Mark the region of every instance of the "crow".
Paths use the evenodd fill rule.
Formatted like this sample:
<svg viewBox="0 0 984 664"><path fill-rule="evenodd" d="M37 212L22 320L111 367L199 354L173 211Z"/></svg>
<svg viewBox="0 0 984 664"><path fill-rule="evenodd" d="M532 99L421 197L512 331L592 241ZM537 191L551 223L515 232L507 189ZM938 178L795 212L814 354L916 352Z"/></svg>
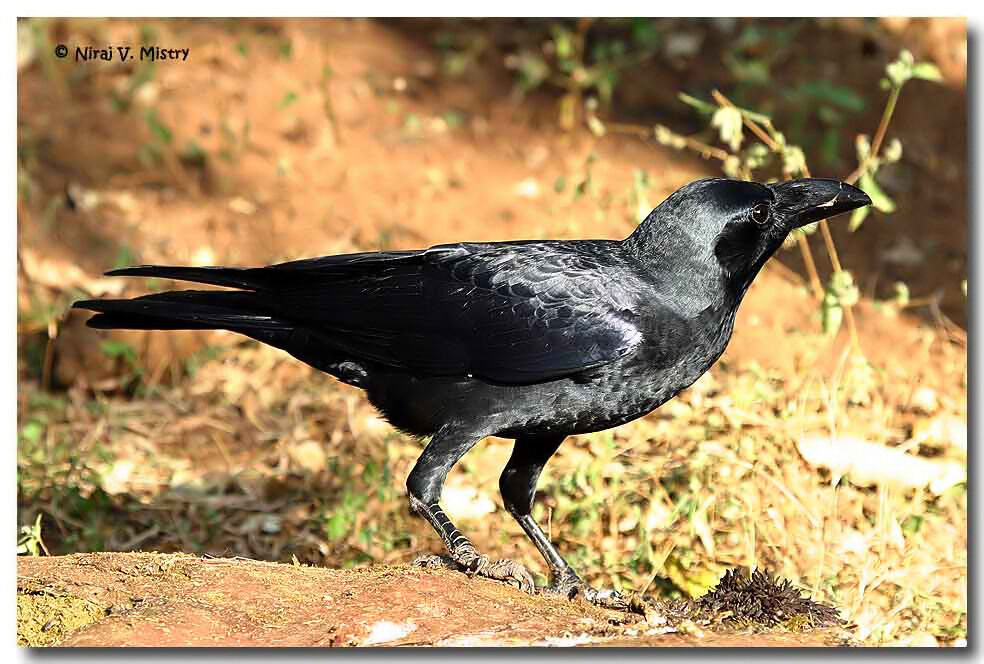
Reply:
<svg viewBox="0 0 984 664"><path fill-rule="evenodd" d="M693 181L670 195L624 240L528 241L444 244L421 250L366 252L306 259L257 268L141 266L112 270L107 275L165 278L238 289L169 291L128 299L78 301L72 306L97 312L86 324L97 329L227 329L283 350L315 368L365 391L370 402L399 430L429 440L406 481L411 511L427 520L443 541L455 567L535 591L532 577L524 567L511 560L490 561L457 529L439 505L448 471L485 436L497 436L516 441L499 481L503 503L548 563L551 581L545 591L601 601L608 596L585 585L530 515L540 471L567 436L606 430L646 415L696 381L721 356L730 339L738 306L757 273L793 229L872 203L864 191L837 180L808 178L769 184L718 178Z"/></svg>

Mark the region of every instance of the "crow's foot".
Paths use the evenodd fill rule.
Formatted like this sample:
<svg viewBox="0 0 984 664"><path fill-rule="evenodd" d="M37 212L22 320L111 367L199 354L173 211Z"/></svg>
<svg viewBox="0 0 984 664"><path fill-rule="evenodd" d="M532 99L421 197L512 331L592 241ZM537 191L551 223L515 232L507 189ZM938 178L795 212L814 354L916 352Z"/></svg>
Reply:
<svg viewBox="0 0 984 664"><path fill-rule="evenodd" d="M432 569L439 569L443 568L450 569L458 569L454 562L449 556L434 554L427 554L419 556L413 560L411 564L416 567L420 567Z"/></svg>
<svg viewBox="0 0 984 664"><path fill-rule="evenodd" d="M470 544L460 546L448 556L433 555L421 556L412 562L416 566L431 568L449 568L467 572L471 574L504 582L528 593L536 592L532 576L524 566L510 559L491 560L486 556L480 553Z"/></svg>
<svg viewBox="0 0 984 664"><path fill-rule="evenodd" d="M596 589L586 585L581 594L585 600L599 607L604 608L622 611L633 611L634 607L631 598L613 589Z"/></svg>
<svg viewBox="0 0 984 664"><path fill-rule="evenodd" d="M572 570L553 576L551 585L543 588L542 592L546 594L558 595L571 599L579 597L602 608L624 611L632 610L632 603L630 598L612 589L601 590L593 588L582 581L577 574Z"/></svg>

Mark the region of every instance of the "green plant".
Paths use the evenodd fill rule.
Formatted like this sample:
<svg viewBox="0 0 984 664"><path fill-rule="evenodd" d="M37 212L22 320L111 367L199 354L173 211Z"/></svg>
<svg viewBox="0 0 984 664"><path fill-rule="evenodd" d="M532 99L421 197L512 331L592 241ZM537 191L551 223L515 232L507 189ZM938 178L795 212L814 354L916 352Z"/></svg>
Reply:
<svg viewBox="0 0 984 664"><path fill-rule="evenodd" d="M297 93L293 91L288 91L281 100L278 105L281 110L285 109L297 102L298 98L299 98Z"/></svg>
<svg viewBox="0 0 984 664"><path fill-rule="evenodd" d="M771 25L767 22L755 22L744 25L738 35L728 46L722 56L723 62L737 82L739 94L743 89L767 85L772 80L772 69L795 50L795 38L805 25L804 21L796 21L781 25Z"/></svg>
<svg viewBox="0 0 984 664"><path fill-rule="evenodd" d="M653 136L659 143L678 149L690 149L722 162L722 169L727 175L747 179L767 179L778 170L785 179L811 176L802 147L788 142L785 134L777 129L768 115L737 106L718 91L713 91L713 104L682 93L679 98L706 118L710 128L717 131L718 138L728 149L721 149L691 137L684 137L663 126L657 125L652 130L628 125L608 125L614 129ZM916 62L910 52L903 50L896 60L887 65L882 87L890 92L873 140L861 134L856 139L858 167L844 179L848 184L856 184L872 198L874 209L884 214L893 212L896 206L878 184L876 174L881 165L901 159L902 147L898 138L885 144L886 133L904 84L915 78L937 82L941 77L938 69L930 63ZM817 225L794 231L787 242L799 244L814 292L820 302L824 331L833 334L846 321L854 350L860 349L851 307L857 302L858 292L852 275L843 268L825 219ZM820 230L833 271L827 285L821 285L812 253L803 235ZM842 90L813 86L810 91L838 99L841 106L857 106L857 101ZM856 230L872 210L867 207L854 212L850 222L850 230ZM757 142L743 148L746 128Z"/></svg>
<svg viewBox="0 0 984 664"><path fill-rule="evenodd" d="M565 91L559 105L558 122L562 129L571 130L578 122L581 107L588 95L604 108L609 107L621 73L626 68L645 61L653 56L660 41L659 31L654 19L631 19L628 24L630 28L626 36L616 35L599 38L587 47L588 34L596 19L582 18L573 22L555 22L550 24L550 36L541 49L523 49L506 59L506 66L516 72L516 92L525 95L542 86L550 85ZM593 117L593 108L587 108L587 118L593 131L601 131L601 125Z"/></svg>
<svg viewBox="0 0 984 664"><path fill-rule="evenodd" d="M124 341L108 339L101 342L100 347L100 351L108 357L122 359L129 373L124 382L126 383L137 382L143 377L144 371L139 362L137 352L135 348Z"/></svg>
<svg viewBox="0 0 984 664"><path fill-rule="evenodd" d="M217 155L222 159L231 162L237 161L250 146L250 139L251 123L247 118L238 132L233 129L224 117L220 122L220 130L221 146Z"/></svg>
<svg viewBox="0 0 984 664"><path fill-rule="evenodd" d="M632 220L640 221L646 217L652 208L651 202L649 194L652 188L652 183L650 178L648 172L642 169L634 169L632 185L628 199L628 214Z"/></svg>
<svg viewBox="0 0 984 664"><path fill-rule="evenodd" d="M473 66L490 45L489 39L482 32L463 31L442 31L435 36L434 45L441 54L440 70L443 74L450 77L460 77L465 75Z"/></svg>
<svg viewBox="0 0 984 664"><path fill-rule="evenodd" d="M885 214L895 211L895 204L882 190L875 177L880 167L885 164L898 161L902 155L902 144L896 138L883 147L887 130L904 86L909 80L918 79L937 82L943 80L940 71L934 64L927 62L916 62L910 51L904 49L897 60L886 66L886 78L881 79L881 87L890 92L880 122L873 139L869 142L868 137L859 134L856 143L859 166L849 177L847 181L855 181L872 199L873 206L858 209L853 214L851 220L851 229L856 230L870 213L872 208Z"/></svg>
<svg viewBox="0 0 984 664"><path fill-rule="evenodd" d="M292 40L286 37L280 38L277 43L277 52L280 57L286 60L291 60L293 53L293 47Z"/></svg>
<svg viewBox="0 0 984 664"><path fill-rule="evenodd" d="M46 556L50 554L42 538L42 513L37 514L34 524L22 526L20 530L21 534L18 540L17 547L17 554L22 555L27 554L33 556L40 556L42 550Z"/></svg>
<svg viewBox="0 0 984 664"><path fill-rule="evenodd" d="M170 150L173 140L173 132L169 126L164 123L155 109L150 108L145 111L144 116L145 123L150 134L150 140L142 144L138 151L138 158L143 165L148 168L158 165L164 161L166 151Z"/></svg>

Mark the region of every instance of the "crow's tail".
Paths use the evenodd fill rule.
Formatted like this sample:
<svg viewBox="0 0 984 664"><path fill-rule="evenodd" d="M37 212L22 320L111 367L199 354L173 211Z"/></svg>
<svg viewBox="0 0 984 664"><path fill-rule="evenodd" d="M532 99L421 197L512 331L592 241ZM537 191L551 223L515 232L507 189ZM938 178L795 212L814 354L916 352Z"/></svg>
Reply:
<svg viewBox="0 0 984 664"><path fill-rule="evenodd" d="M270 270L262 268L197 267L149 265L143 265L116 269L106 272L106 276L139 276L169 279L252 290L268 287L270 278L264 276Z"/></svg>
<svg viewBox="0 0 984 664"><path fill-rule="evenodd" d="M222 329L238 333L286 351L317 369L330 373L351 384L361 386L362 377L340 372L340 363L344 357L311 330L294 322L276 317L269 295L245 291L197 291L189 290L156 293L132 299L76 301L72 307L98 312L86 322L89 327L104 329L185 330L204 329Z"/></svg>
<svg viewBox="0 0 984 664"><path fill-rule="evenodd" d="M168 330L191 329L224 329L240 333L277 346L276 340L290 334L293 326L275 317L265 302L265 296L250 292L234 291L199 291L190 290L162 292L131 299L87 300L75 302L72 307L98 312L86 322L89 327L104 329L153 329Z"/></svg>

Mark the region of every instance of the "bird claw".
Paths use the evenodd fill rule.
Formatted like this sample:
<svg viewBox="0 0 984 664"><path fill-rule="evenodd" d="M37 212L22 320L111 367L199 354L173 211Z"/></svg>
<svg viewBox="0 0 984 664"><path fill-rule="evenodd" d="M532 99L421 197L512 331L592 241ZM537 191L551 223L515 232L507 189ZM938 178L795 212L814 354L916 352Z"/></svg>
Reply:
<svg viewBox="0 0 984 664"><path fill-rule="evenodd" d="M445 556L434 554L426 554L419 556L413 560L411 564L415 567L420 567L430 569L435 569L446 568L453 569L458 567L450 556Z"/></svg>
<svg viewBox="0 0 984 664"><path fill-rule="evenodd" d="M460 570L471 574L507 583L514 586L523 591L531 594L535 592L535 584L532 576L524 566L510 559L491 560L485 555L478 553L472 546L451 556L433 555L423 555L418 557L411 563L415 566L431 569L444 568Z"/></svg>
<svg viewBox="0 0 984 664"><path fill-rule="evenodd" d="M489 565L489 558L483 554L481 554L469 543L451 552L451 556L460 568L466 571L480 574L482 570Z"/></svg>
<svg viewBox="0 0 984 664"><path fill-rule="evenodd" d="M632 603L629 598L613 589L603 589L599 590L586 585L582 591L582 595L586 601L603 608L621 611L629 611L632 607Z"/></svg>
<svg viewBox="0 0 984 664"><path fill-rule="evenodd" d="M517 562L510 559L501 559L490 563L486 557L486 564L474 573L485 577L505 582L516 587L522 591L531 594L535 592L535 584L532 576L524 566Z"/></svg>
<svg viewBox="0 0 984 664"><path fill-rule="evenodd" d="M551 585L542 589L542 593L562 596L570 600L580 596L584 600L602 608L624 611L629 611L632 607L631 599L612 589L596 589L584 583L575 573L571 573L558 578L553 579Z"/></svg>
<svg viewBox="0 0 984 664"><path fill-rule="evenodd" d="M532 575L528 572L524 566L510 559L490 560L486 555L478 553L473 547L468 547L455 557L459 565L467 571L476 575L504 582L514 586L523 591L531 594L536 590Z"/></svg>
<svg viewBox="0 0 984 664"><path fill-rule="evenodd" d="M551 584L540 589L543 594L562 596L567 599L572 599L578 595L583 593L583 589L587 587L576 573L571 570L559 577L555 572L551 577Z"/></svg>

